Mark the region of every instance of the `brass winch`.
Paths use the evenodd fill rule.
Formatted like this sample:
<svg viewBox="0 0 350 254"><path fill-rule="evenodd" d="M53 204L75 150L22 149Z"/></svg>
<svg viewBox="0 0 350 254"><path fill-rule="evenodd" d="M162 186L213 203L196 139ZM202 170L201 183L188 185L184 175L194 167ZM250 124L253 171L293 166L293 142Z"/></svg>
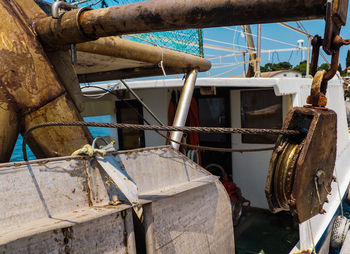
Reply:
<svg viewBox="0 0 350 254"><path fill-rule="evenodd" d="M334 77L337 71L339 59L339 50L341 46L350 44L350 40L344 40L339 36L341 28L346 22L348 1L339 1L335 4L329 1L326 5L327 13L324 39L317 35L313 37L312 42L313 49L310 69L313 80L310 95L307 99L308 106L294 108L288 113L283 126L283 130L300 130L300 136L291 136L279 135L271 157L265 190L270 209L275 213L282 211L290 211L299 223L303 222L318 214L327 212L322 207L327 200L327 196L331 191L331 185L333 178L333 171L335 166L337 142L337 117L335 112L326 108L327 102L326 96L328 81ZM332 56L331 66L328 72L322 70L317 72L319 52L321 46L326 53Z"/></svg>
<svg viewBox="0 0 350 254"><path fill-rule="evenodd" d="M285 210L290 211L300 223L320 213L324 213L323 206L324 202L327 202L327 196L331 190L331 185L336 156L337 128L337 117L334 111L327 109L319 109L304 107L300 107L291 109L284 123L283 129L299 130L302 132L307 130L307 134L302 135L298 137L288 137L280 136L277 141L276 146L271 158L265 192L270 208L274 213Z"/></svg>

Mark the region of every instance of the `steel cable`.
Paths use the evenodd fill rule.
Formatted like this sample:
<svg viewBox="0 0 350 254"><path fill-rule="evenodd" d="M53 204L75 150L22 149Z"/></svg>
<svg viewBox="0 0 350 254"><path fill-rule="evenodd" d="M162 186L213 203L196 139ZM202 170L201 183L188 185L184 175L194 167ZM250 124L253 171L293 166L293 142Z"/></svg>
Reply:
<svg viewBox="0 0 350 254"><path fill-rule="evenodd" d="M82 121L78 122L49 122L41 124L34 126L27 130L23 137L22 150L23 152L24 160L27 161L26 144L26 140L30 133L36 129L45 127L66 126L81 126L92 127L115 128L140 130L167 131L176 131L188 132L209 133L232 134L249 134L260 135L264 134L277 135L298 136L302 134L302 132L295 130L267 129L230 128L212 127L182 127L168 126L146 125L133 124L119 123L109 123L89 122L85 122ZM182 145L200 150L208 150L226 152L247 152L271 150L274 148L272 147L267 148L247 149L238 149L224 148L206 147L186 144L172 140L166 137L169 140Z"/></svg>

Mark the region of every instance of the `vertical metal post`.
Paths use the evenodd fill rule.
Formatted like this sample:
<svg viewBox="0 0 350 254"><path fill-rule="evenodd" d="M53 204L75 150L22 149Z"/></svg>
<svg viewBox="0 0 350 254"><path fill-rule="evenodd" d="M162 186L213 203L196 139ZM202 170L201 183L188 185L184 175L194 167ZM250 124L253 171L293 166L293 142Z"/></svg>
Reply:
<svg viewBox="0 0 350 254"><path fill-rule="evenodd" d="M197 78L198 70L194 69L188 73L181 94L179 102L175 116L173 124L173 126L180 127L184 126L185 125L190 106L194 89L196 80ZM183 135L183 132L175 131L171 133L170 138L180 143ZM179 149L180 145L174 142L171 142L171 147L177 150Z"/></svg>
<svg viewBox="0 0 350 254"><path fill-rule="evenodd" d="M256 70L256 77L260 77L261 73L260 71L261 59L261 24L258 24L257 39L257 53Z"/></svg>
<svg viewBox="0 0 350 254"><path fill-rule="evenodd" d="M306 77L309 77L310 75L310 57L311 43L312 37L310 36L308 36L308 42L307 57L306 72Z"/></svg>
<svg viewBox="0 0 350 254"><path fill-rule="evenodd" d="M254 51L256 50L255 47L251 29L250 25L245 25L241 26L245 33L246 39L246 44L249 52L250 51ZM245 77L253 77L255 76L257 63L256 62L256 53L250 53L249 56L249 60L250 62L248 66L248 71L246 72L245 70L244 74L247 76ZM245 63L245 58L244 61Z"/></svg>
<svg viewBox="0 0 350 254"><path fill-rule="evenodd" d="M143 206L144 212L144 223L143 221L145 231L146 251L147 254L155 254L156 252L156 247L155 238L153 212L152 207L152 203L151 203Z"/></svg>

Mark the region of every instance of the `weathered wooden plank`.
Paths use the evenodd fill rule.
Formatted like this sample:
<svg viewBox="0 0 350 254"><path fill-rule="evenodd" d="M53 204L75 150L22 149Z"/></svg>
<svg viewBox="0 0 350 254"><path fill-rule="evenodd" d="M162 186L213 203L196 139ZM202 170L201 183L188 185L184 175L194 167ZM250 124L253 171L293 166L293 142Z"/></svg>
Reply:
<svg viewBox="0 0 350 254"><path fill-rule="evenodd" d="M189 159L176 151L171 149L168 147L160 147L162 148L142 149L133 151L132 153L128 152L122 152L118 153L122 166L136 183L138 187L139 195L151 192L162 191L169 188L173 188L175 185L187 183L199 178L211 175L209 173Z"/></svg>
<svg viewBox="0 0 350 254"><path fill-rule="evenodd" d="M58 159L41 160L30 162L0 164L0 252L13 253L29 252L34 253L68 253L136 253L134 230L132 219L132 207L125 205L112 206L108 204L117 204L114 197L121 198L120 192L112 183L104 170L97 167L94 159L65 157ZM234 247L231 205L226 192L218 179L178 152L167 147L129 151L116 154L115 160L120 170L124 170L136 184L139 191L140 203L144 205L145 231L146 246L148 253L234 253Z"/></svg>
<svg viewBox="0 0 350 254"><path fill-rule="evenodd" d="M92 203L97 204L104 205L109 202L108 194L104 186L103 181L97 169L89 168L86 160L67 160L58 161L31 163L10 167L0 167L1 182L0 187L0 228L27 223L33 220L54 216L61 213L87 207ZM87 170L89 170L91 177L87 177ZM89 182L93 182L93 186Z"/></svg>
<svg viewBox="0 0 350 254"><path fill-rule="evenodd" d="M213 176L189 159L176 151L166 147L157 149L143 149L138 151L121 153L119 155L120 161L127 172L137 184L140 198L151 203L146 204L144 210L146 234L146 241L147 252L154 253L234 253L233 227L230 201L224 188L217 178Z"/></svg>
<svg viewBox="0 0 350 254"><path fill-rule="evenodd" d="M118 207L94 208L88 208L71 212L72 213L58 215L54 217L42 219L18 226L8 228L1 231L0 242L0 253L99 253L136 253L135 249L134 234L132 224L131 207L124 205Z"/></svg>
<svg viewBox="0 0 350 254"><path fill-rule="evenodd" d="M233 230L231 210L227 195L221 184L217 182L212 183L168 198L164 198L153 202L152 207L154 223L153 227L156 244L156 253L234 253L234 247Z"/></svg>

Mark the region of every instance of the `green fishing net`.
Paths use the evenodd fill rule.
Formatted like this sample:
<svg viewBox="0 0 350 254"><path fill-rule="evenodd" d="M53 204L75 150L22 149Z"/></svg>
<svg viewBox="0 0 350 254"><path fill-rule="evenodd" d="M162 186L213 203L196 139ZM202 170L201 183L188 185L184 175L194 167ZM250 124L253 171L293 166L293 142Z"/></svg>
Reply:
<svg viewBox="0 0 350 254"><path fill-rule="evenodd" d="M183 30L163 32L151 33L136 34L130 35L125 36L124 38L135 41L148 44L155 45L165 48L187 53L203 57L203 48L202 29L190 29L188 30ZM74 2L78 3L80 2L79 6L89 6L93 8L104 8L112 6L129 4L143 1L145 0L92 0L88 1L84 0L77 1L72 0L68 2Z"/></svg>

